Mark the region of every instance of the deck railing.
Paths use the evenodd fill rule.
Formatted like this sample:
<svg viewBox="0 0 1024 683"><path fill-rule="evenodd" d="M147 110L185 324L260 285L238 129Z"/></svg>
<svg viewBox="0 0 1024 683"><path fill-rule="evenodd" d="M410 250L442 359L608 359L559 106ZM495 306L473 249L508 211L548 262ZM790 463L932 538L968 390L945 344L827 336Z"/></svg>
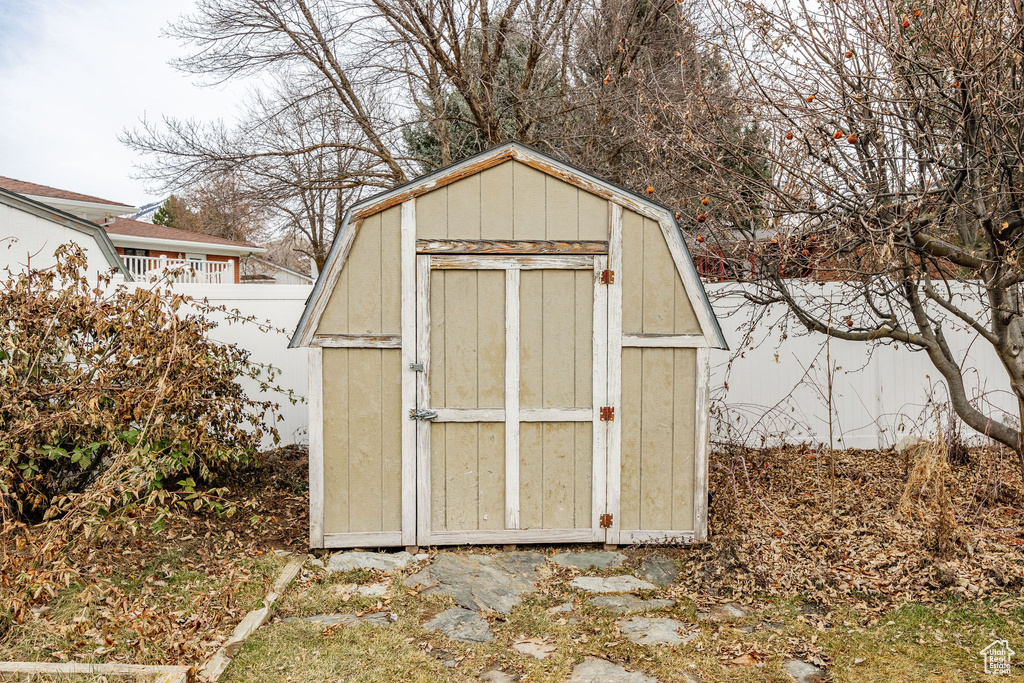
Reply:
<svg viewBox="0 0 1024 683"><path fill-rule="evenodd" d="M215 284L233 284L235 280L233 261L217 261L169 258L165 256L154 257L130 255L121 255L122 261L135 280L152 281L163 277L166 271L170 281L186 283Z"/></svg>

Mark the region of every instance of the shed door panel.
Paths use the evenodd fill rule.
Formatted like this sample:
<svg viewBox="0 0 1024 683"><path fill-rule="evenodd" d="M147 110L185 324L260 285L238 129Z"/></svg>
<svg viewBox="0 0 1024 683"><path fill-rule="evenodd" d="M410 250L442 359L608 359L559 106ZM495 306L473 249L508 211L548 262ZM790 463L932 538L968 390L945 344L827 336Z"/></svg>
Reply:
<svg viewBox="0 0 1024 683"><path fill-rule="evenodd" d="M514 257L482 256L479 267L432 268L427 286L418 293L428 318L418 320L419 334L429 338L426 370L428 400L419 402L417 409L436 412L436 418L419 426L421 436L429 433L429 469L429 504L418 513L430 522L426 538L421 530L419 543L582 541L595 540L594 489L594 358L595 272L593 262L532 270ZM431 257L421 257L417 267L429 266Z"/></svg>
<svg viewBox="0 0 1024 683"><path fill-rule="evenodd" d="M562 529L569 528L590 528L592 524L593 415L581 422L559 421L532 421L531 409L557 410L571 408L593 409L593 339L594 277L592 271L554 270L537 270L521 272L520 307L520 386L521 423L520 430L520 527L526 528Z"/></svg>
<svg viewBox="0 0 1024 683"><path fill-rule="evenodd" d="M431 275L430 304L430 392L432 409L503 409L505 388L505 272L498 270L434 270ZM504 528L505 488L504 423L497 421L447 422L443 419L431 424L431 529L458 531Z"/></svg>
<svg viewBox="0 0 1024 683"><path fill-rule="evenodd" d="M621 530L644 530L687 531L693 529L693 501L695 461L696 350L681 348L627 348L622 351L621 480Z"/></svg>

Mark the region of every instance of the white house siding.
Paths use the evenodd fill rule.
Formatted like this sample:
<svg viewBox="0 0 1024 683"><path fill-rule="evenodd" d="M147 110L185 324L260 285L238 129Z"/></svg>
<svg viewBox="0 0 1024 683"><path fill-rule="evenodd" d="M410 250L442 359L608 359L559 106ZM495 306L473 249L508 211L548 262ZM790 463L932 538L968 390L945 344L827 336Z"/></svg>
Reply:
<svg viewBox="0 0 1024 683"><path fill-rule="evenodd" d="M55 252L60 245L71 242L77 243L85 252L90 280L94 281L98 272L108 272L110 266L95 237L0 202L0 275L5 280L7 269L12 273L24 272L30 264L34 268L50 267L56 263Z"/></svg>

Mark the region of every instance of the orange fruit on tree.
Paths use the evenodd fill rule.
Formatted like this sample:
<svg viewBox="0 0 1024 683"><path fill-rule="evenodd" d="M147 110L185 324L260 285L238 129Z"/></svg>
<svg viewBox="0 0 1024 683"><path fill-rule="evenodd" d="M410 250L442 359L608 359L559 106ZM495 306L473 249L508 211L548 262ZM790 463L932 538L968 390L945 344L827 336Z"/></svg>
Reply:
<svg viewBox="0 0 1024 683"><path fill-rule="evenodd" d="M704 213L698 215L696 219L698 223L702 223L706 221L707 217Z"/></svg>
<svg viewBox="0 0 1024 683"><path fill-rule="evenodd" d="M654 189L652 186L647 186L646 191L649 195L653 194L655 190Z"/></svg>
<svg viewBox="0 0 1024 683"><path fill-rule="evenodd" d="M698 243L702 243L706 240L705 239L703 235L699 235L695 238Z"/></svg>
<svg viewBox="0 0 1024 683"><path fill-rule="evenodd" d="M701 204L705 206L707 206L708 205L710 201L708 197L704 197L703 199L702 197Z"/></svg>
<svg viewBox="0 0 1024 683"><path fill-rule="evenodd" d="M857 135L855 134L850 134L847 139L847 142L851 144L855 144L857 143L859 139Z"/></svg>
<svg viewBox="0 0 1024 683"><path fill-rule="evenodd" d="M844 137L844 134L842 130L838 130L834 133L833 137L838 140Z"/></svg>

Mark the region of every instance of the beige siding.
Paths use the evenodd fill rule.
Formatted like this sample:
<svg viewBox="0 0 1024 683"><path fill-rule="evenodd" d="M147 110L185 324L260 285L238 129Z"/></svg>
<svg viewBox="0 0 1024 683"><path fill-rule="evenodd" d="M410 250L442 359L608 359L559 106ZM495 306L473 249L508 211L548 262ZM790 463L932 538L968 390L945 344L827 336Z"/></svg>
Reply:
<svg viewBox="0 0 1024 683"><path fill-rule="evenodd" d="M468 408L504 408L504 371L505 353L504 290L505 274L501 271L434 270L431 276L431 334L430 367L431 405L435 407Z"/></svg>
<svg viewBox="0 0 1024 683"><path fill-rule="evenodd" d="M624 333L689 334L700 334L700 327L659 226L658 222L623 209L622 284Z"/></svg>
<svg viewBox="0 0 1024 683"><path fill-rule="evenodd" d="M400 351L369 349L323 349L324 433L324 533L398 531L401 525L401 446Z"/></svg>
<svg viewBox="0 0 1024 683"><path fill-rule="evenodd" d="M509 161L419 196L416 200L417 216L417 236L422 239L608 240L609 219L607 201L517 161Z"/></svg>
<svg viewBox="0 0 1024 683"><path fill-rule="evenodd" d="M691 349L627 348L623 350L621 419L622 439L621 464L621 528L628 530L693 530L694 435L695 423L696 351Z"/></svg>
<svg viewBox="0 0 1024 683"><path fill-rule="evenodd" d="M436 531L447 531L504 528L504 423L436 423L431 425L431 528Z"/></svg>
<svg viewBox="0 0 1024 683"><path fill-rule="evenodd" d="M431 273L431 403L432 407L479 408L504 408L505 327L504 323L505 275L503 271L437 271ZM431 526L438 531L504 528L504 425L500 423L434 423L431 428Z"/></svg>
<svg viewBox="0 0 1024 683"><path fill-rule="evenodd" d="M593 327L593 274L589 271L550 271L525 271L521 273L520 396L522 408L590 407L592 403ZM522 423L520 445L520 523L523 528L584 528L590 526L593 430L590 424L570 423Z"/></svg>
<svg viewBox="0 0 1024 683"><path fill-rule="evenodd" d="M593 429L590 423L542 423L532 422L520 424L520 524L522 528L586 528L591 526L592 465Z"/></svg>
<svg viewBox="0 0 1024 683"><path fill-rule="evenodd" d="M591 271L540 270L521 272L520 351L521 382L520 399L522 408L587 407L592 405L593 329L593 275Z"/></svg>
<svg viewBox="0 0 1024 683"><path fill-rule="evenodd" d="M322 316L317 330L318 334L400 334L400 207L393 207L380 213L367 217L356 226L357 233L347 260Z"/></svg>

